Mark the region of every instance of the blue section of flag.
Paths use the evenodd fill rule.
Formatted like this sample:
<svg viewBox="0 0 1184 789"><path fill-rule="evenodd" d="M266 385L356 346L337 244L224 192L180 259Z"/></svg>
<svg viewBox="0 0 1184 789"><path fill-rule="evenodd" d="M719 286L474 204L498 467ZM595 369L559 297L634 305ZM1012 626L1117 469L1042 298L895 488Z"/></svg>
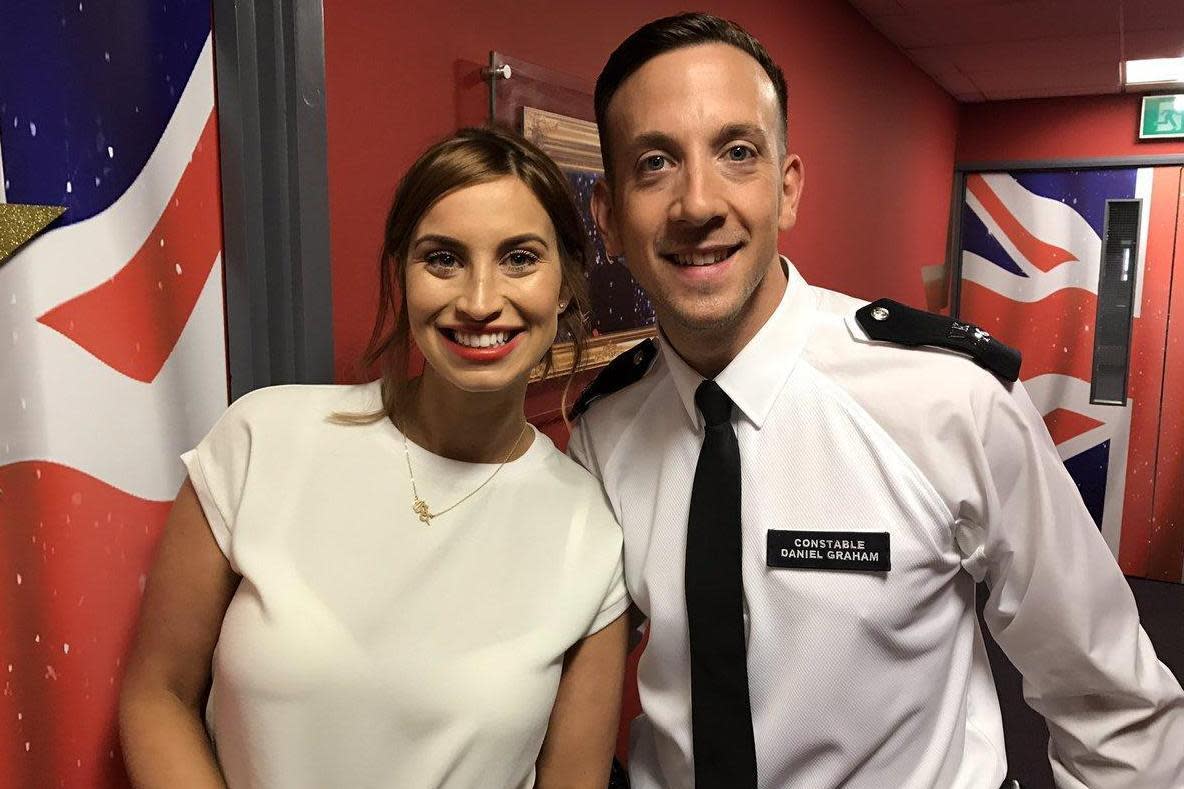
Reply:
<svg viewBox="0 0 1184 789"><path fill-rule="evenodd" d="M1110 442L1106 441L1094 447L1065 460L1064 465L1080 491L1085 504L1096 525L1100 528L1102 524L1108 467Z"/></svg>
<svg viewBox="0 0 1184 789"><path fill-rule="evenodd" d="M1023 172L1015 175L1016 180L1029 191L1040 196L1056 200L1070 207L1083 217L1101 238L1104 234L1105 205L1107 199L1129 199L1135 196L1137 169L1101 169L1082 171Z"/></svg>
<svg viewBox="0 0 1184 789"><path fill-rule="evenodd" d="M7 201L68 206L58 226L83 221L110 206L132 183L155 148L177 104L210 31L210 0L56 0L0 0L0 137Z"/></svg>
<svg viewBox="0 0 1184 789"><path fill-rule="evenodd" d="M1008 254L974 211L964 203L961 232L962 239L961 243L963 250L976 254L1010 272L1022 277L1028 277Z"/></svg>

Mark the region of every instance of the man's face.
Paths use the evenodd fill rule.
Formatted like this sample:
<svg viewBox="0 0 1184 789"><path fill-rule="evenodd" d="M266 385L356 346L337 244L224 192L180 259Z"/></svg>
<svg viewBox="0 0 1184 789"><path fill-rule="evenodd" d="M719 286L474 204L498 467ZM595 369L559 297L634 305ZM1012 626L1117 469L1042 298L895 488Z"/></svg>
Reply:
<svg viewBox="0 0 1184 789"><path fill-rule="evenodd" d="M649 295L666 333L686 338L707 331L754 333L776 307L782 288L777 249L778 232L793 226L801 181L801 160L785 154L779 103L772 82L754 59L734 46L712 43L677 49L651 59L623 82L607 109L613 175L611 188L599 183L592 206L610 255L624 255L630 272Z"/></svg>

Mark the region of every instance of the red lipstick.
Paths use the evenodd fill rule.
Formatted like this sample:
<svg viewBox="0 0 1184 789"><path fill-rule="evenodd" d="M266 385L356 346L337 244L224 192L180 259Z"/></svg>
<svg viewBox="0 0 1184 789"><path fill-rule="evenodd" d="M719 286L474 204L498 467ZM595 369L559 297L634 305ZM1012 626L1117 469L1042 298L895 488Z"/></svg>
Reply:
<svg viewBox="0 0 1184 789"><path fill-rule="evenodd" d="M440 335L444 340L444 344L457 356L467 361L479 363L488 363L495 362L505 357L514 349L525 332L518 332L504 344L478 348L464 345L455 341L445 332L440 331Z"/></svg>

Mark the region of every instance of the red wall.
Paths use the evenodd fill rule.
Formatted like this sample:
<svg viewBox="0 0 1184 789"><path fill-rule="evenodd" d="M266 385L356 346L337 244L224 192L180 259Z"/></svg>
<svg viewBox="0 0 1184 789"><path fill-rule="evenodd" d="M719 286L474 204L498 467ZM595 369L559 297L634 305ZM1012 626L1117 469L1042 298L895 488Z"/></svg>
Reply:
<svg viewBox="0 0 1184 789"><path fill-rule="evenodd" d="M1184 140L1138 142L1138 125L1141 97L1136 95L1095 96L996 102L961 105L957 144L957 162L1009 161L1131 156L1147 156L1184 153Z"/></svg>
<svg viewBox="0 0 1184 789"><path fill-rule="evenodd" d="M487 92L477 73L491 49L592 81L615 44L646 20L684 10L685 3L662 0L608 1L589 6L541 0L487 4L446 0L429 3L392 3L387 0L337 0L324 3L335 350L338 379L353 379L353 363L365 344L375 303L375 263L384 215L399 175L423 148L462 123L480 120ZM790 86L790 146L805 159L806 183L798 227L783 239L783 247L811 282L866 297L888 296L924 306L920 266L944 260L957 118L956 103L845 4L830 0L802 0L793 3L753 0L701 4L742 24L762 40L785 70Z"/></svg>

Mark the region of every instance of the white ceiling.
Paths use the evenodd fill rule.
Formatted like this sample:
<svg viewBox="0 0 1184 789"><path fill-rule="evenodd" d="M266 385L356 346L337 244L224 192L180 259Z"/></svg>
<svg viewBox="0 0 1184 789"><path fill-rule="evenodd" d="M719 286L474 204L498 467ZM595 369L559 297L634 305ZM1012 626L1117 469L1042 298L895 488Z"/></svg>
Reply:
<svg viewBox="0 0 1184 789"><path fill-rule="evenodd" d="M1184 56L1184 0L849 0L850 4L958 100L968 102L1038 97L1122 93L1121 62L1127 59Z"/></svg>

